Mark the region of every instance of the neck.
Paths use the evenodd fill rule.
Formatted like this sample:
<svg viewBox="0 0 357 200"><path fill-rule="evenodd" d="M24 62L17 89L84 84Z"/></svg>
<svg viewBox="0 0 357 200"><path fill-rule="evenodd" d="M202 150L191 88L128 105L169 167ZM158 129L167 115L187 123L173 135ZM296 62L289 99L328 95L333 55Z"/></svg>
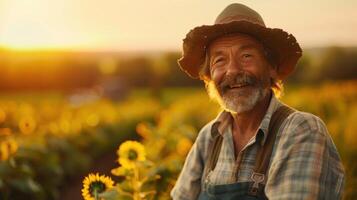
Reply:
<svg viewBox="0 0 357 200"><path fill-rule="evenodd" d="M272 91L270 90L266 96L260 101L250 110L246 112L242 113L232 113L233 121L233 128L235 133L239 135L250 136L254 135L259 127L260 124L269 106L270 100L272 95Z"/></svg>

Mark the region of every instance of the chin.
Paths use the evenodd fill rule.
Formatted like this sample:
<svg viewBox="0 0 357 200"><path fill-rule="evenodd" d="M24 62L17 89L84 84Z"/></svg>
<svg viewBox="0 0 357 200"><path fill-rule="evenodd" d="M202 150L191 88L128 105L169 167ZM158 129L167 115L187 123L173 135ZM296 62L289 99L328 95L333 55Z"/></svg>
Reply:
<svg viewBox="0 0 357 200"><path fill-rule="evenodd" d="M230 100L223 100L224 103L223 103L222 107L227 111L232 113L241 114L249 111L253 109L256 104L256 102L255 101L247 102L243 102L241 101L238 103L234 101Z"/></svg>
<svg viewBox="0 0 357 200"><path fill-rule="evenodd" d="M220 101L221 106L227 111L231 112L232 113L240 114L251 111L260 101L262 101L267 94L269 90L259 89L258 89L247 95L242 96L241 94L235 93L227 93L223 95L222 96Z"/></svg>

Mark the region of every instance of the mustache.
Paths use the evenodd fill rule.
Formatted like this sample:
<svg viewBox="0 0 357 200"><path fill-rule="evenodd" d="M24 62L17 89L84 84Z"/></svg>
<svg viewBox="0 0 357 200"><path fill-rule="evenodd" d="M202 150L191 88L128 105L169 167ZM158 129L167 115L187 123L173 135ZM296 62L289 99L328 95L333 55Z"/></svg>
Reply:
<svg viewBox="0 0 357 200"><path fill-rule="evenodd" d="M220 90L223 92L224 92L234 85L256 85L260 82L259 81L256 77L251 75L247 73L239 73L241 74L233 75L226 75L223 79L223 80L219 85Z"/></svg>

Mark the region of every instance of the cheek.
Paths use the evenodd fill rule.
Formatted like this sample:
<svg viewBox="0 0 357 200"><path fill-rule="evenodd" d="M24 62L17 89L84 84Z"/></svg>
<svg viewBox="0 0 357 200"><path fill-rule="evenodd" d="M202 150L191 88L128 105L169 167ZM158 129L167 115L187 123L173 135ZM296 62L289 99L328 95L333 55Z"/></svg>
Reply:
<svg viewBox="0 0 357 200"><path fill-rule="evenodd" d="M260 72L259 77L260 81L265 85L269 85L270 83L271 76L269 71L268 70L264 70Z"/></svg>
<svg viewBox="0 0 357 200"><path fill-rule="evenodd" d="M211 76L212 82L213 80L216 84L221 82L221 81L223 77L225 72L223 71L225 70L219 69L214 69L216 70L212 71Z"/></svg>
<svg viewBox="0 0 357 200"><path fill-rule="evenodd" d="M258 60L258 61L254 63L253 67L250 68L252 73L258 78L262 81L265 82L266 80L270 80L271 74L270 69L270 65L269 65L261 60Z"/></svg>

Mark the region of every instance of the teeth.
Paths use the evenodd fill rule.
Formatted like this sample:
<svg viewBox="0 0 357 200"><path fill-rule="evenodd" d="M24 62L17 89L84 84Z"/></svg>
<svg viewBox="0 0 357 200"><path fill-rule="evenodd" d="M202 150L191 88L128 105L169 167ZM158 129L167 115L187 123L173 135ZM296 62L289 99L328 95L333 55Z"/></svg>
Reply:
<svg viewBox="0 0 357 200"><path fill-rule="evenodd" d="M230 86L232 88L239 88L247 85L249 84L238 84Z"/></svg>

